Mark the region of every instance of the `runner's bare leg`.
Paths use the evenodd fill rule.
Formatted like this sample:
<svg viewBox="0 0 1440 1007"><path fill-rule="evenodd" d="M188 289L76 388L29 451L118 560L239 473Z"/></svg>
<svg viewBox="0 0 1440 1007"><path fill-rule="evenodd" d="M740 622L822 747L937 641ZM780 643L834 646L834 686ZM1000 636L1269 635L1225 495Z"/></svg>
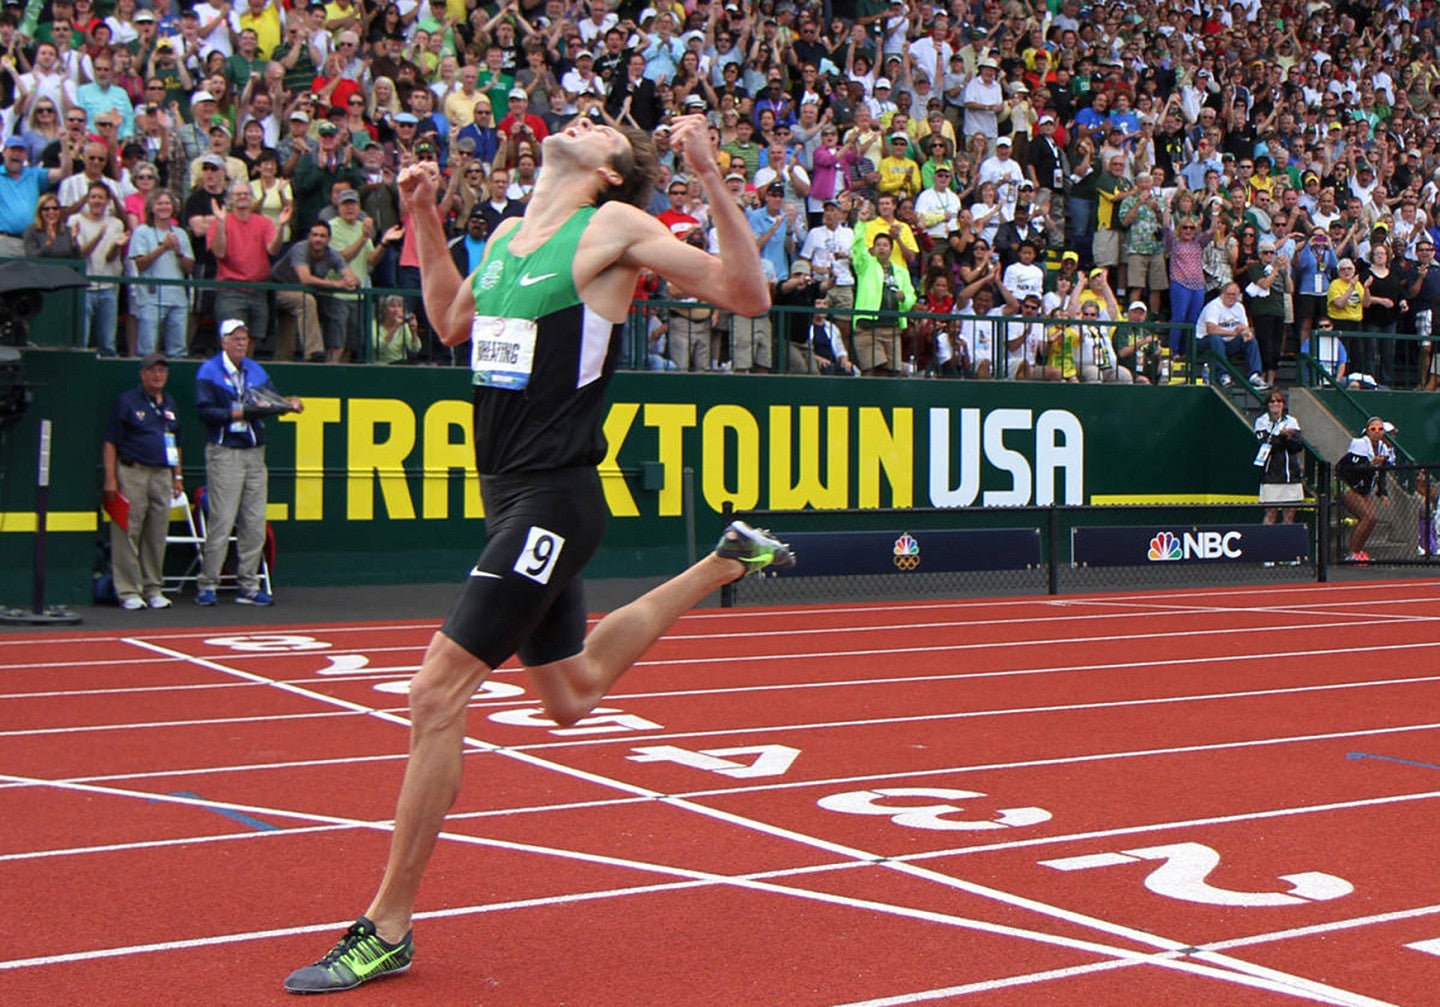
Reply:
<svg viewBox="0 0 1440 1007"><path fill-rule="evenodd" d="M492 670L443 634L435 634L410 689L411 738L408 760L399 795L389 856L380 887L365 914L375 925L380 938L395 944L408 932L422 877L446 815L460 792L467 703ZM592 710L612 685L677 619L713 591L743 575L744 566L737 561L710 554L679 575L604 617L587 638L583 652L570 658L528 670L546 711L560 724L574 723Z"/></svg>

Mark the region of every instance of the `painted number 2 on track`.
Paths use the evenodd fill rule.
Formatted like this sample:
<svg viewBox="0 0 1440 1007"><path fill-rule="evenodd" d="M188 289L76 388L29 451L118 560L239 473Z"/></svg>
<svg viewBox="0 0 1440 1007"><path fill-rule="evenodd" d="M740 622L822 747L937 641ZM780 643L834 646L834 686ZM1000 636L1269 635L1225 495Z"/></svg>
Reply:
<svg viewBox="0 0 1440 1007"><path fill-rule="evenodd" d="M1353 885L1340 877L1318 872L1304 872L1282 875L1280 879L1292 885L1288 892L1260 892L1231 890L1210 884L1207 879L1220 862L1220 854L1209 846L1188 842L1145 848L1041 861L1041 865L1063 871L1074 871L1127 864L1145 860L1162 862L1145 877L1145 887L1156 894L1188 902L1220 906L1249 908L1291 906L1340 898L1353 892Z"/></svg>

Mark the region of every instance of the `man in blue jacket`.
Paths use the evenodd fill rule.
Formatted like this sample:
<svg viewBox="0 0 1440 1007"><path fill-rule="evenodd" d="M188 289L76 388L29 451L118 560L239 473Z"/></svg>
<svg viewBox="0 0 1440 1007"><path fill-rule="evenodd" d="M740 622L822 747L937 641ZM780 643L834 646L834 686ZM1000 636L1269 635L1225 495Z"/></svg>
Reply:
<svg viewBox="0 0 1440 1007"><path fill-rule="evenodd" d="M232 530L236 535L238 555L237 576L239 591L236 603L267 606L274 602L270 594L260 589L257 573L264 543L268 477L264 456L265 434L262 416L269 412L250 403L255 389L275 391L265 370L248 356L251 336L243 320L229 319L220 323L221 352L201 365L196 376L196 405L206 429L207 533L195 602L204 607L217 605L216 590ZM301 411L304 405L297 397L284 400L292 411Z"/></svg>

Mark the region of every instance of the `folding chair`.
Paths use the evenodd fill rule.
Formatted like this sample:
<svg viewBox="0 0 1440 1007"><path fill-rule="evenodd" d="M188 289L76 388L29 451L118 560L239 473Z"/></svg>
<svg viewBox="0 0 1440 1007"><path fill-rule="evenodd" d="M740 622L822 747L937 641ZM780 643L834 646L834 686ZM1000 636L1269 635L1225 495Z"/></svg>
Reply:
<svg viewBox="0 0 1440 1007"><path fill-rule="evenodd" d="M194 553L184 574L166 578L166 589L179 591L186 583L198 581L203 559L203 547L207 537L207 489L203 486L197 490L192 504L182 492L172 504L172 530L174 521L184 520L186 531L167 535L167 544L192 545ZM272 527L267 520L260 564L256 574L262 589L267 593L272 593L271 569L276 555L276 542ZM237 588L234 548L237 540L233 532L229 538L230 550L221 568L219 589ZM181 517L176 519L176 510L183 510Z"/></svg>
<svg viewBox="0 0 1440 1007"><path fill-rule="evenodd" d="M204 532L198 524L194 508L186 493L182 490L172 501L170 512L170 526L166 539L166 566L172 563L172 547L180 547L178 552L185 565L182 572L164 576L162 590L173 593L181 591L186 584L197 581L203 556ZM182 560L176 559L177 564Z"/></svg>

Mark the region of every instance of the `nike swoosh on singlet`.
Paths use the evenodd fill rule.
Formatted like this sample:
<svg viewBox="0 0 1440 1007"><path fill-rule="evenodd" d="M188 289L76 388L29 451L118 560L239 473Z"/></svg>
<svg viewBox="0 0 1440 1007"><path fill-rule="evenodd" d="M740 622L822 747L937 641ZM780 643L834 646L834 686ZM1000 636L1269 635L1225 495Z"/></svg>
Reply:
<svg viewBox="0 0 1440 1007"><path fill-rule="evenodd" d="M477 565L472 570L469 576L474 577L484 577L494 579L502 579L501 575L491 572L481 570Z"/></svg>
<svg viewBox="0 0 1440 1007"><path fill-rule="evenodd" d="M523 274L519 281L519 286L523 287L527 287L558 275L553 272L536 276L532 276L528 274Z"/></svg>

